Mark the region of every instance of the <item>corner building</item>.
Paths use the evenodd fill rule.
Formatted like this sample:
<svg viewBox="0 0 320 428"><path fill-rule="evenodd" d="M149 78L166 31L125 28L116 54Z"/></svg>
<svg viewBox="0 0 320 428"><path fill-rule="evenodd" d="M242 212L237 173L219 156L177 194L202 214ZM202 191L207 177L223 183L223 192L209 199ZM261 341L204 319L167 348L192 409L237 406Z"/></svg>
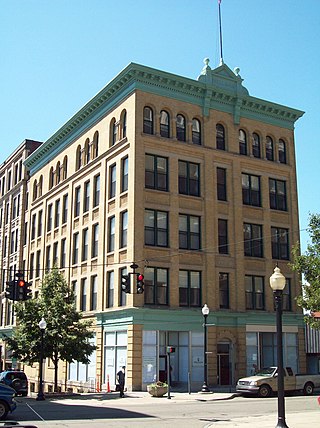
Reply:
<svg viewBox="0 0 320 428"><path fill-rule="evenodd" d="M251 372L255 368L276 363L275 310L269 279L277 262L287 281L283 300L284 363L300 371L305 370L304 333L303 318L293 298L299 293L298 277L288 267L292 245L299 240L299 232L294 137L294 123L304 112L252 97L243 85L238 68L234 73L225 63L212 70L207 59L199 78L195 80L131 63L24 162L30 171L30 192L43 182L42 193L32 192L28 213L30 228L24 254L35 293L45 272L56 263L77 295L77 308L94 320L96 351L89 366L75 363L61 369L61 384L74 389L94 385L98 389L113 388L116 373L123 364L127 367L127 386L129 390L145 389L147 384L167 377L166 346L175 346L175 353L171 354L171 379L174 385L187 387L188 377L194 390L203 384L204 362L204 342L202 306L206 303L210 309L208 320L208 366L210 387L234 385L239 377ZM121 276L133 271L130 266L134 261L145 278L144 293L138 295L135 276L131 274L131 294L121 289ZM39 215L43 220L41 234L37 229ZM49 383L51 374L49 366L45 372Z"/></svg>

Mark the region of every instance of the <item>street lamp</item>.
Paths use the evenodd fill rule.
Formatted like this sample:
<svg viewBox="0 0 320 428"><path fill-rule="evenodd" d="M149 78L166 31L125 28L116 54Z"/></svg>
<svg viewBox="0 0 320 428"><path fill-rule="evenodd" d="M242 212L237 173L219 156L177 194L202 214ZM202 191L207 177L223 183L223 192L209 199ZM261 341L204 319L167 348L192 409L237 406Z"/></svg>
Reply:
<svg viewBox="0 0 320 428"><path fill-rule="evenodd" d="M39 372L39 383L38 392L36 400L41 401L45 400L45 397L43 391L43 364L44 344L44 335L47 324L44 318L42 316L42 318L38 325L39 325L40 330L41 334L41 344L40 351Z"/></svg>
<svg viewBox="0 0 320 428"><path fill-rule="evenodd" d="M210 312L209 308L206 303L202 308L202 312L204 319L204 324L203 322L204 330L204 382L202 387L201 392L210 392L209 388L208 387L208 374L207 365L208 367L207 358L207 318Z"/></svg>
<svg viewBox="0 0 320 428"><path fill-rule="evenodd" d="M285 419L285 411L284 388L284 382L283 359L283 354L282 331L282 293L286 283L286 279L282 274L278 266L276 266L273 273L270 278L270 285L273 291L275 303L276 313L276 320L277 342L277 358L278 374L277 378L278 390L278 422L275 428L288 428Z"/></svg>

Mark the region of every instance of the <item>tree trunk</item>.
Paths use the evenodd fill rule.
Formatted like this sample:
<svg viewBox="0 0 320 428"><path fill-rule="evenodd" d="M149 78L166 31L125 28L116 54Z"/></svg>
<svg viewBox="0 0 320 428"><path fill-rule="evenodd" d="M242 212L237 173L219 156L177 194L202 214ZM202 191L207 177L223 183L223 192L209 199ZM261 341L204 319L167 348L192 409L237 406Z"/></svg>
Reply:
<svg viewBox="0 0 320 428"><path fill-rule="evenodd" d="M53 360L54 366L54 392L58 392L58 365L59 361L58 357L55 356Z"/></svg>

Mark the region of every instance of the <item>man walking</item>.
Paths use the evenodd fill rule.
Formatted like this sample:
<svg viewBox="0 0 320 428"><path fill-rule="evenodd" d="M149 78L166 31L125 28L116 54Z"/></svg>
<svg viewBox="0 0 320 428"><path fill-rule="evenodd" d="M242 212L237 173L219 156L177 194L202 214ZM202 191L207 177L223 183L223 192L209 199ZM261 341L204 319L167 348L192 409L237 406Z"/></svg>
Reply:
<svg viewBox="0 0 320 428"><path fill-rule="evenodd" d="M125 377L125 366L122 366L122 367L117 374L117 380L119 385L120 397L120 398L124 397L124 393Z"/></svg>

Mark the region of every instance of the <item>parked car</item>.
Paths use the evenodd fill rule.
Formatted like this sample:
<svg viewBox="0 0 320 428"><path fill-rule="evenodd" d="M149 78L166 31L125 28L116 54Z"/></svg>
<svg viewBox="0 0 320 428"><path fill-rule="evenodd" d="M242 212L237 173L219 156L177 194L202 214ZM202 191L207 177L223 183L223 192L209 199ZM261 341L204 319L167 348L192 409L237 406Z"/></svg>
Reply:
<svg viewBox="0 0 320 428"><path fill-rule="evenodd" d="M15 390L17 395L27 396L28 394L28 380L26 374L22 371L8 370L0 373L0 383L7 385L11 387Z"/></svg>
<svg viewBox="0 0 320 428"><path fill-rule="evenodd" d="M11 387L4 384L0 384L0 419L2 420L6 418L9 412L13 412L16 408L16 403L15 399L16 391L12 388Z"/></svg>
<svg viewBox="0 0 320 428"><path fill-rule="evenodd" d="M278 367L267 367L258 371L252 376L239 379L236 388L237 392L245 394L256 394L262 397L267 397L278 390L278 384L277 380L278 372ZM302 391L306 395L312 395L315 388L320 388L320 375L308 375L298 374L294 375L293 370L289 366L284 369L284 391Z"/></svg>

